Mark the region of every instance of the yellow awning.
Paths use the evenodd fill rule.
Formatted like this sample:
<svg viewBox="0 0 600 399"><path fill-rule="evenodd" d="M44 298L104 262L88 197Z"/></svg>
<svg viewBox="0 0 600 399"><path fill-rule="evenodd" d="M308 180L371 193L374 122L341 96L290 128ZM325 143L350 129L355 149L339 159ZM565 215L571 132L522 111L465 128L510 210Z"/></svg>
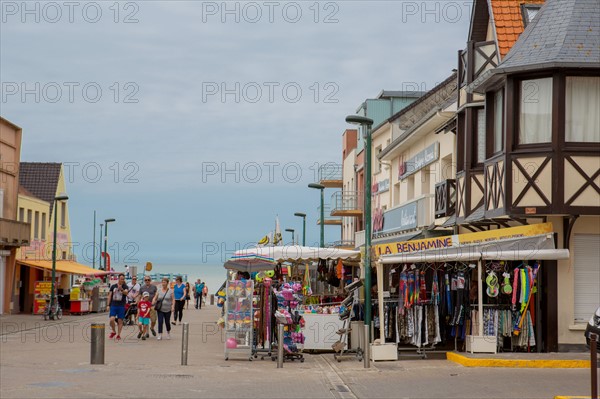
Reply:
<svg viewBox="0 0 600 399"><path fill-rule="evenodd" d="M79 275L104 275L107 273L101 270L95 269L73 261L63 260L56 260L56 271L60 273L65 273ZM17 263L26 266L41 269L52 270L52 260L31 260L27 259L25 260L17 260Z"/></svg>

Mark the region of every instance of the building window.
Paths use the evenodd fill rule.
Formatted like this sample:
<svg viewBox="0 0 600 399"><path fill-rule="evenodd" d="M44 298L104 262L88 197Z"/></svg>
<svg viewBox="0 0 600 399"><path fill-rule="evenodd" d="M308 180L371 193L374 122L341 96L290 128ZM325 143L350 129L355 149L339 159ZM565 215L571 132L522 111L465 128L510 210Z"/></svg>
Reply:
<svg viewBox="0 0 600 399"><path fill-rule="evenodd" d="M485 110L482 108L476 110L476 141L475 145L476 153L476 164L482 164L486 159L486 142L485 119Z"/></svg>
<svg viewBox="0 0 600 399"><path fill-rule="evenodd" d="M66 227L66 204L65 202L61 202L61 227Z"/></svg>
<svg viewBox="0 0 600 399"><path fill-rule="evenodd" d="M39 239L39 215L40 217L39 211L35 211L34 222L34 239Z"/></svg>
<svg viewBox="0 0 600 399"><path fill-rule="evenodd" d="M538 13L541 7L541 4L522 4L521 9L524 26L527 27L529 23L533 20Z"/></svg>
<svg viewBox="0 0 600 399"><path fill-rule="evenodd" d="M20 209L19 207L19 221L24 222L25 220L25 209L21 207Z"/></svg>
<svg viewBox="0 0 600 399"><path fill-rule="evenodd" d="M565 124L565 141L570 142L600 142L600 77L566 77Z"/></svg>
<svg viewBox="0 0 600 399"><path fill-rule="evenodd" d="M32 223L32 210L27 210L27 223Z"/></svg>
<svg viewBox="0 0 600 399"><path fill-rule="evenodd" d="M41 217L41 238L42 240L46 240L46 213L44 212L42 212Z"/></svg>
<svg viewBox="0 0 600 399"><path fill-rule="evenodd" d="M551 142L552 134L552 78L545 78L529 80L523 80L520 85L519 116L519 143L523 144L546 143Z"/></svg>
<svg viewBox="0 0 600 399"><path fill-rule="evenodd" d="M493 136L494 136L493 140L494 145L493 152L496 153L500 152L504 149L503 146L504 137L503 130L503 91L499 89L494 95L494 112L493 110L494 117Z"/></svg>

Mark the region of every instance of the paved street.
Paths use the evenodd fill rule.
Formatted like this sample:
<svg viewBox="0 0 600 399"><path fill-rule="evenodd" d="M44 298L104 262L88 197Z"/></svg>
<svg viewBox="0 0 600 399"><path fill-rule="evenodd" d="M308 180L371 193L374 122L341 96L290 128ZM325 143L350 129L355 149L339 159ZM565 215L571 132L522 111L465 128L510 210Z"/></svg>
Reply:
<svg viewBox="0 0 600 399"><path fill-rule="evenodd" d="M123 342L106 341L106 365L90 366L89 325L94 322L106 322L107 315L73 316L62 319L67 323L44 322L37 316L9 316L1 318L0 381L2 398L76 398L99 397L194 398L501 398L551 398L557 395L589 395L589 371L584 369L509 369L467 368L445 360L412 360L378 363L368 370L364 370L362 362L347 359L337 364L331 354L307 355L304 363L285 363L283 369L276 369L276 361L258 359L251 362L241 356L224 361L222 338L214 323L218 315L217 307L208 307L200 311L192 310L184 312L184 318L190 323L189 366L181 366L181 326L175 326L172 340L138 341L133 327L126 327ZM14 334L17 325L26 330ZM49 326L35 329L37 323Z"/></svg>

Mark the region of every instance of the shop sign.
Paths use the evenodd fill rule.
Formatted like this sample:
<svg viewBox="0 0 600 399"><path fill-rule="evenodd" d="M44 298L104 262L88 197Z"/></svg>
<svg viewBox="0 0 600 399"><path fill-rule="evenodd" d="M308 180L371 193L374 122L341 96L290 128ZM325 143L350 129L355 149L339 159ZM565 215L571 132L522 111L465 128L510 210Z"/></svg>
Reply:
<svg viewBox="0 0 600 399"><path fill-rule="evenodd" d="M384 192L389 190L390 183L389 178L383 180L379 182L374 182L372 186L372 194L374 195L379 193Z"/></svg>
<svg viewBox="0 0 600 399"><path fill-rule="evenodd" d="M541 223L538 224L478 232L424 239L418 240L389 243L377 245L373 247L374 253L378 256L383 255L409 253L419 251L454 247L473 244L478 244L492 242L497 240L512 239L522 237L528 237L553 233L553 227L552 223Z"/></svg>
<svg viewBox="0 0 600 399"><path fill-rule="evenodd" d="M434 162L439 158L439 144L440 143L436 142L423 150L405 162L400 162L399 167L399 180L403 180L421 169Z"/></svg>
<svg viewBox="0 0 600 399"><path fill-rule="evenodd" d="M469 233L458 235L453 235L453 241L455 246L462 245L477 244L491 242L498 240L511 239L522 237L529 237L544 234L553 233L553 227L552 223L541 223L531 225L521 226L473 233Z"/></svg>
<svg viewBox="0 0 600 399"><path fill-rule="evenodd" d="M382 244L374 246L376 256L394 254L399 254L419 251L452 247L452 236L442 236L444 237L439 237L408 241L399 242Z"/></svg>
<svg viewBox="0 0 600 399"><path fill-rule="evenodd" d="M417 228L417 201L392 209L383 213L382 228L385 226L386 230L405 230Z"/></svg>
<svg viewBox="0 0 600 399"><path fill-rule="evenodd" d="M43 314L46 308L47 302L50 298L52 281L36 281L34 284L34 307L33 314Z"/></svg>

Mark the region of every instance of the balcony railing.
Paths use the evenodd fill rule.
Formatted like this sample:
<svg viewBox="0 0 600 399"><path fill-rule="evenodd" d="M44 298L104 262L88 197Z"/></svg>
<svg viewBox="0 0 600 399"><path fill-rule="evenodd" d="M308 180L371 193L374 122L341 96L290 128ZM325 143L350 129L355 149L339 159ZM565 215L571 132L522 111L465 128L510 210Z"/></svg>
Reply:
<svg viewBox="0 0 600 399"><path fill-rule="evenodd" d="M0 245L17 247L28 246L30 242L31 226L29 223L25 223L9 219L0 218Z"/></svg>
<svg viewBox="0 0 600 399"><path fill-rule="evenodd" d="M333 242L331 246L336 248L345 249L354 249L355 247L355 241L353 240L341 240Z"/></svg>
<svg viewBox="0 0 600 399"><path fill-rule="evenodd" d="M343 187L342 166L343 165L330 162L319 166L318 171L318 177L319 183L326 187L333 188L339 188Z"/></svg>
<svg viewBox="0 0 600 399"><path fill-rule="evenodd" d="M473 81L478 78L481 74L490 69L497 67L498 63L498 59L495 42L493 41L485 41L483 42L469 42L468 47L460 52L459 57L459 68L458 75L460 87Z"/></svg>
<svg viewBox="0 0 600 399"><path fill-rule="evenodd" d="M331 216L331 206L329 205L324 205L324 224L327 225L341 225L342 223L342 218L337 216ZM321 221L320 218L321 212L321 206L317 207L317 213L318 217L317 220L317 225L320 225Z"/></svg>
<svg viewBox="0 0 600 399"><path fill-rule="evenodd" d="M357 191L337 191L331 197L331 205L332 207L331 216L353 216L358 217L362 216L362 208L360 205L362 197L362 193Z"/></svg>
<svg viewBox="0 0 600 399"><path fill-rule="evenodd" d="M451 216L455 213L456 207L456 179L447 179L435 185L435 217L439 218Z"/></svg>

